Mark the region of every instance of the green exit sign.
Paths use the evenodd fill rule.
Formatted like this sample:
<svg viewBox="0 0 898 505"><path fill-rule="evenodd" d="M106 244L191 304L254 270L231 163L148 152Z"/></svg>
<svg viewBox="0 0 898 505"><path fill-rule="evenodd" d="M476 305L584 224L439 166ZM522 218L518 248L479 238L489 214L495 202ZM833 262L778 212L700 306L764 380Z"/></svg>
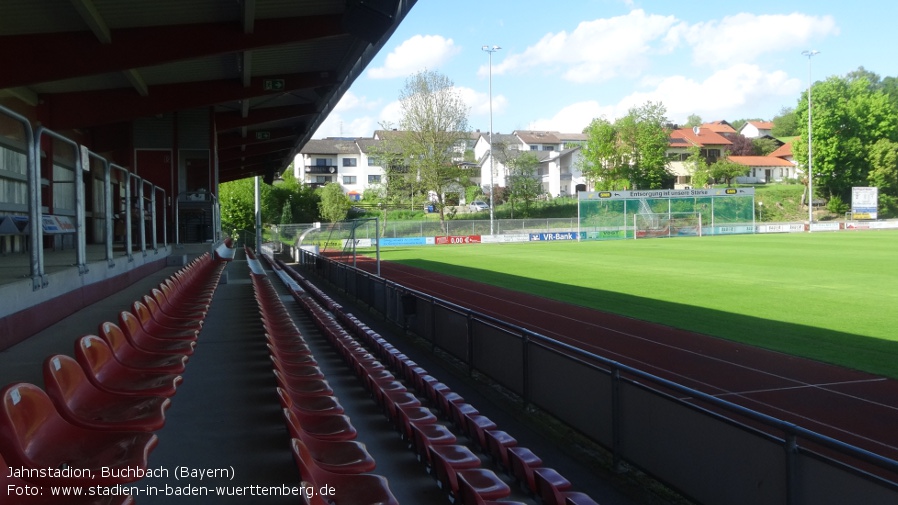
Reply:
<svg viewBox="0 0 898 505"><path fill-rule="evenodd" d="M255 138L258 140L266 140L270 139L270 132L268 131L256 131L255 134Z"/></svg>
<svg viewBox="0 0 898 505"><path fill-rule="evenodd" d="M277 91L285 89L285 79L264 79L263 82L263 89L267 91Z"/></svg>

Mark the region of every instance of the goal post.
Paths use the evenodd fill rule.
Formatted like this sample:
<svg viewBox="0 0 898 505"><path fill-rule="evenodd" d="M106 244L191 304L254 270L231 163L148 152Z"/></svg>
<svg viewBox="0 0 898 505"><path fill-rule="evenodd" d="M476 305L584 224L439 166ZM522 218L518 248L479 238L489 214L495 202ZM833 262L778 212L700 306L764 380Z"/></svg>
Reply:
<svg viewBox="0 0 898 505"><path fill-rule="evenodd" d="M633 239L687 236L702 236L702 212L672 212L670 213L634 213L633 218Z"/></svg>

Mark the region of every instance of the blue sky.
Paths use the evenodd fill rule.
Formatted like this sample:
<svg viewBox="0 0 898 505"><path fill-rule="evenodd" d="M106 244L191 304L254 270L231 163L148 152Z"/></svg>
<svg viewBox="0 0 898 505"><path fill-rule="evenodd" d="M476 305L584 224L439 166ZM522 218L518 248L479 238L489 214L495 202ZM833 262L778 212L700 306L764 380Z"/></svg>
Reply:
<svg viewBox="0 0 898 505"><path fill-rule="evenodd" d="M894 55L898 39L898 2L795 0L741 2L645 0L568 0L549 2L522 0L419 0L405 20L313 136L369 136L384 123L395 125L399 119L398 95L408 77L421 69L435 70L449 77L469 106L470 128L489 131L488 54L480 48L485 45L502 47L492 55L493 122L496 133L527 129L579 132L596 116L613 120L626 114L629 108L651 101L664 103L669 120L683 124L689 114L699 114L705 121L755 118L772 119L784 106L793 107L808 84L808 59L800 54L805 48L821 51L811 62L814 81L845 74L861 66L882 76L898 76L898 57Z"/></svg>

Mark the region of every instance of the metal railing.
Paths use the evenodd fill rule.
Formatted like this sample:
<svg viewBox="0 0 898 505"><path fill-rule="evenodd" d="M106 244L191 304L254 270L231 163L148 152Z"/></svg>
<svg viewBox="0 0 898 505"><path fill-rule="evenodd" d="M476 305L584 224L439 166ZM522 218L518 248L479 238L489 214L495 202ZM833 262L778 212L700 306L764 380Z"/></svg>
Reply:
<svg viewBox="0 0 898 505"><path fill-rule="evenodd" d="M408 288L366 272L303 250L299 267L329 282L388 319L462 361L470 370L483 374L521 397L526 404L537 406L609 450L616 464L624 462L639 468L701 503L716 504L889 504L898 503L898 462L790 423L717 398L483 314Z"/></svg>
<svg viewBox="0 0 898 505"><path fill-rule="evenodd" d="M41 194L41 139L46 136L72 148L73 154L74 218L74 265L82 275L88 272L86 248L87 238L87 204L85 197L84 174L90 171L83 165L94 160L103 166L102 187L104 191L101 214L91 219L105 219L102 234L106 244L106 258L109 268L113 266L113 251L114 233L112 223L113 213L112 190L112 168L121 171L126 194L125 216L126 240L124 255L131 259L132 242L131 231L132 222L131 203L131 177L140 182L137 194L142 194L145 185L150 187L150 195L147 200L153 208L140 210L149 210L149 219L142 223L142 229L149 225L154 248L158 248L157 237L158 219L155 208L155 192L163 189L133 175L125 168L111 162L75 141L42 126L33 129L28 119L0 105L0 114L22 125L27 169L28 217L27 233L30 275L34 292L48 286L49 281L46 274L43 245L45 213L42 207ZM146 256L148 247L143 236L140 249Z"/></svg>

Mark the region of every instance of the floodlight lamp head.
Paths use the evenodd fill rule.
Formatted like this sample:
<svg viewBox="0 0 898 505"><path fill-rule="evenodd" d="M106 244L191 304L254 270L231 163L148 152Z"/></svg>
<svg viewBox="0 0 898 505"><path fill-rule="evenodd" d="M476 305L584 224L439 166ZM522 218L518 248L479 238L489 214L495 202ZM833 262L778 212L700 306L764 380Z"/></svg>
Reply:
<svg viewBox="0 0 898 505"><path fill-rule="evenodd" d="M820 53L818 50L806 50L801 53L801 54L810 58L811 57L816 55Z"/></svg>

